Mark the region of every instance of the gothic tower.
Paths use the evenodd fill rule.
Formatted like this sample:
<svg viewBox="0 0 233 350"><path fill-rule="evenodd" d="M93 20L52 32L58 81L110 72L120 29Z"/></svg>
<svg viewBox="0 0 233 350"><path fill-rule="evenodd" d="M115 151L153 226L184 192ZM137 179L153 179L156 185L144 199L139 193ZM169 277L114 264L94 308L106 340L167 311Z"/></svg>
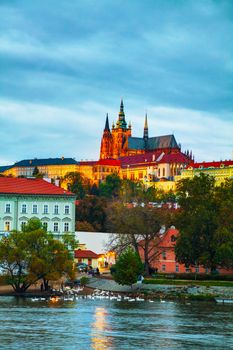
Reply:
<svg viewBox="0 0 233 350"><path fill-rule="evenodd" d="M127 155L128 145L128 137L131 136L131 126L127 127L127 122L126 124L124 109L123 100L121 100L120 109L120 111L118 115L118 119L116 123L116 126L112 129L113 145L113 155L112 153L113 158L119 158L119 157Z"/></svg>
<svg viewBox="0 0 233 350"><path fill-rule="evenodd" d="M148 136L149 138L148 129L147 114L147 112L145 116L144 130L143 137L145 146L145 150L147 150L148 146Z"/></svg>
<svg viewBox="0 0 233 350"><path fill-rule="evenodd" d="M112 158L113 139L109 126L109 122L108 115L107 113L106 118L105 126L101 142L100 159Z"/></svg>

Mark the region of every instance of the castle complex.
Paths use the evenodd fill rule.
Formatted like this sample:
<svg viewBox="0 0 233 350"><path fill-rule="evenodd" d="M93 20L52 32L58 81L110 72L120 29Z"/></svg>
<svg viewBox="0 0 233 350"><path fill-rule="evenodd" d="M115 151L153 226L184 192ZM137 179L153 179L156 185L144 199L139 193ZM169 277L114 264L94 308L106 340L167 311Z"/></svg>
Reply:
<svg viewBox="0 0 233 350"><path fill-rule="evenodd" d="M138 137L132 137L132 131L131 124L127 125L125 118L123 100L121 100L120 111L118 115L118 119L116 125L112 124L112 130L110 130L109 125L108 113L106 117L106 121L101 143L100 159L105 159L112 158L117 159L121 157L134 155L141 154L152 151L160 151L166 153L176 153L180 152L180 147L177 143L175 139L174 135L169 135L154 137L149 137L148 129L147 114L145 117L144 132L142 138Z"/></svg>
<svg viewBox="0 0 233 350"><path fill-rule="evenodd" d="M177 143L174 135L168 135L149 137L147 114L145 118L143 137L133 137L131 124L127 124L124 111L123 99L121 100L117 123L113 123L112 128L109 127L109 118L107 114L101 142L99 160L95 161L77 161L72 158L65 158L29 159L18 162L12 165L0 167L0 174L5 176L22 177L32 177L36 168L43 174L45 178L52 179L58 182L69 172L80 172L93 183L98 184L105 180L106 176L113 173L117 174L123 179L129 179L135 181L142 181L146 187L153 186L166 191L175 190L176 181L186 177L192 177L201 173L205 173L215 177L217 184L221 184L227 178L233 177L233 161L225 161L206 163L195 163L192 153L188 151L182 152L181 145Z"/></svg>

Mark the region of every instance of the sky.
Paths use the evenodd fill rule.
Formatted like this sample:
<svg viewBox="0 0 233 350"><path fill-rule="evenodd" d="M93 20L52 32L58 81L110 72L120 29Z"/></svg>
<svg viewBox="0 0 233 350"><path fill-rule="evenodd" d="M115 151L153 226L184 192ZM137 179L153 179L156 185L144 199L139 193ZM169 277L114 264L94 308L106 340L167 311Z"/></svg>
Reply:
<svg viewBox="0 0 233 350"><path fill-rule="evenodd" d="M126 121L132 123L132 136L142 137L145 113L148 115L149 137L173 133L184 150L192 150L197 161L223 160L232 158L233 146L233 1L229 0L110 0L0 0L0 165L7 165L23 159L58 157L72 157L78 160L95 160L99 158L100 143L107 112L111 123L117 120L121 97L124 101Z"/></svg>

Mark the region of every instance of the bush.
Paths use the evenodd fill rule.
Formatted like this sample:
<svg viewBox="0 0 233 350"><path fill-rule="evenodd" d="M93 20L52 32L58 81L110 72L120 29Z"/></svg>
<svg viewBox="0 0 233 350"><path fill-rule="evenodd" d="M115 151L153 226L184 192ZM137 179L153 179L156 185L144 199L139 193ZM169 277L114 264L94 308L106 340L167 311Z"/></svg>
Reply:
<svg viewBox="0 0 233 350"><path fill-rule="evenodd" d="M80 278L80 283L83 287L84 286L89 282L89 278L85 276L84 276Z"/></svg>

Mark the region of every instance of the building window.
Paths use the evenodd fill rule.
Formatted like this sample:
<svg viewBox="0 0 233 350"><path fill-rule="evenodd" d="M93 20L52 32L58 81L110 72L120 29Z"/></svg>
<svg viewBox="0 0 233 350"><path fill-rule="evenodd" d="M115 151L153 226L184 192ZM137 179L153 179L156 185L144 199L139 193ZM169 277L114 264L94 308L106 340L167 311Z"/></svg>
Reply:
<svg viewBox="0 0 233 350"><path fill-rule="evenodd" d="M207 267L205 270L205 273L209 273L209 269Z"/></svg>
<svg viewBox="0 0 233 350"><path fill-rule="evenodd" d="M188 267L185 268L186 273L189 273L190 272L190 268Z"/></svg>
<svg viewBox="0 0 233 350"><path fill-rule="evenodd" d="M162 271L166 271L166 265L164 263L162 266Z"/></svg>
<svg viewBox="0 0 233 350"><path fill-rule="evenodd" d="M175 270L178 274L179 270L179 266L180 265L176 264L175 269Z"/></svg>
<svg viewBox="0 0 233 350"><path fill-rule="evenodd" d="M166 251L162 251L162 259L166 259Z"/></svg>
<svg viewBox="0 0 233 350"><path fill-rule="evenodd" d="M24 231L27 223L26 222L22 222L21 225L21 231Z"/></svg>
<svg viewBox="0 0 233 350"><path fill-rule="evenodd" d="M26 214L27 212L27 205L26 204L22 204L22 209L21 207L22 214Z"/></svg>
<svg viewBox="0 0 233 350"><path fill-rule="evenodd" d="M46 214L48 214L48 205L44 205L44 209L43 213Z"/></svg>
<svg viewBox="0 0 233 350"><path fill-rule="evenodd" d="M47 231L48 227L48 223L47 222L43 222L42 226L44 231L48 232Z"/></svg>
<svg viewBox="0 0 233 350"><path fill-rule="evenodd" d="M58 222L54 222L54 232L58 232Z"/></svg>
<svg viewBox="0 0 233 350"><path fill-rule="evenodd" d="M160 169L158 169L158 177L160 177Z"/></svg>
<svg viewBox="0 0 233 350"><path fill-rule="evenodd" d="M163 178L165 175L165 168L163 168Z"/></svg>
<svg viewBox="0 0 233 350"><path fill-rule="evenodd" d="M69 232L69 223L65 222L67 223L64 223L64 232Z"/></svg>
<svg viewBox="0 0 233 350"><path fill-rule="evenodd" d="M10 204L6 204L5 209L5 213L10 213L11 211L11 205Z"/></svg>
<svg viewBox="0 0 233 350"><path fill-rule="evenodd" d="M195 272L198 273L199 273L199 266L195 266Z"/></svg>
<svg viewBox="0 0 233 350"><path fill-rule="evenodd" d="M65 205L65 214L69 214L70 212L70 210L69 205Z"/></svg>
<svg viewBox="0 0 233 350"><path fill-rule="evenodd" d="M36 204L33 204L32 208L32 212L33 214L37 214L38 212L38 208Z"/></svg>
<svg viewBox="0 0 233 350"><path fill-rule="evenodd" d="M4 226L5 226L4 230L6 231L10 231L10 222L8 221L6 221Z"/></svg>
<svg viewBox="0 0 233 350"><path fill-rule="evenodd" d="M57 209L59 209L58 205L55 205L54 208L54 214L59 214L59 210Z"/></svg>

